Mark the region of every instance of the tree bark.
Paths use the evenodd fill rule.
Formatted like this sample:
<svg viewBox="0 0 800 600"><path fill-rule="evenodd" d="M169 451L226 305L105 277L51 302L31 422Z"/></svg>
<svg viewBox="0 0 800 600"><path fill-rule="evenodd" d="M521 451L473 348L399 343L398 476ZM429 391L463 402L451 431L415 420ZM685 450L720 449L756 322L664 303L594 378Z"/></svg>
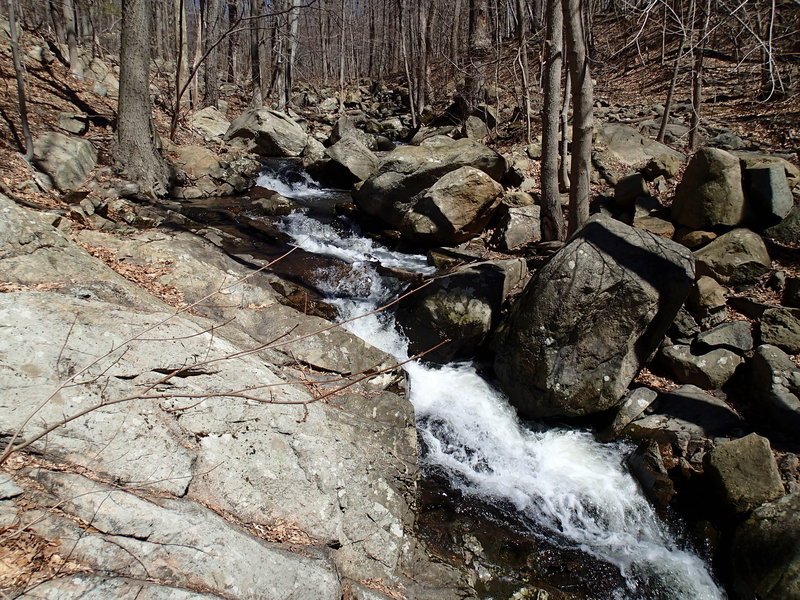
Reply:
<svg viewBox="0 0 800 600"><path fill-rule="evenodd" d="M526 18L524 8L525 4L525 0L517 0L517 10L518 16L517 33L522 74L523 96L523 101L525 114L526 132L526 139L529 144L531 140L531 107L529 83L529 73L528 54L527 33Z"/></svg>
<svg viewBox="0 0 800 600"><path fill-rule="evenodd" d="M696 50L694 67L692 77L693 77L692 98L692 113L690 122L689 141L689 149L693 151L697 149L699 145L699 131L700 117L702 102L702 94L704 59L704 48L710 19L711 5L711 0L706 0L703 12L701 30Z"/></svg>
<svg viewBox="0 0 800 600"><path fill-rule="evenodd" d="M66 41L66 37L63 17L59 11L57 3L57 0L48 0L49 10L57 41L64 44Z"/></svg>
<svg viewBox="0 0 800 600"><path fill-rule="evenodd" d="M563 240L565 232L563 215L561 209L558 180L559 132L559 113L561 105L561 75L563 58L562 49L562 39L563 21L561 0L547 0L545 17L546 27L544 83L544 95L542 117L542 144L541 185L542 201L541 220L542 238L546 241Z"/></svg>
<svg viewBox="0 0 800 600"><path fill-rule="evenodd" d="M485 77L486 60L491 50L491 41L489 29L489 21L488 0L470 0L470 26L469 63L466 70L464 96L470 110L474 110L483 100Z"/></svg>
<svg viewBox="0 0 800 600"><path fill-rule="evenodd" d="M559 185L562 190L570 190L569 174L570 168L568 137L568 122L570 102L572 97L572 80L568 69L566 69L564 91L561 112L561 124L559 158Z"/></svg>
<svg viewBox="0 0 800 600"><path fill-rule="evenodd" d="M203 100L206 106L217 106L219 99L219 55L218 48L213 48L206 57ZM218 40L219 32L220 0L201 0L201 8L205 34L203 38L205 52Z"/></svg>
<svg viewBox="0 0 800 600"><path fill-rule="evenodd" d="M593 123L593 90L589 62L586 45L586 33L584 29L583 0L562 0L567 47L567 54L573 90L573 120L571 150L569 236L584 226L589 217L589 204Z"/></svg>
<svg viewBox="0 0 800 600"><path fill-rule="evenodd" d="M149 88L151 8L147 0L122 0L122 20L120 62L120 88L118 108L117 144L114 153L116 161L121 167L128 179L139 184L143 193L153 196L166 195L168 174L167 167L157 148L157 135L153 124Z"/></svg>
<svg viewBox="0 0 800 600"><path fill-rule="evenodd" d="M264 38L262 29L263 25L263 18L251 21L250 38L250 42L251 76L253 89L252 104L253 108L259 108L263 106L263 87L262 62L263 42ZM263 0L251 0L250 8L251 16L255 17L263 12Z"/></svg>
<svg viewBox="0 0 800 600"><path fill-rule="evenodd" d="M75 77L83 77L83 66L79 58L75 17L73 0L62 0L62 10L64 21L65 33L67 41L70 67L70 71Z"/></svg>
<svg viewBox="0 0 800 600"><path fill-rule="evenodd" d="M187 82L189 73L189 58L188 43L185 0L174 0L173 5L175 47L176 55L176 84L175 111L180 110L181 100L178 95ZM191 106L191 94L188 100Z"/></svg>

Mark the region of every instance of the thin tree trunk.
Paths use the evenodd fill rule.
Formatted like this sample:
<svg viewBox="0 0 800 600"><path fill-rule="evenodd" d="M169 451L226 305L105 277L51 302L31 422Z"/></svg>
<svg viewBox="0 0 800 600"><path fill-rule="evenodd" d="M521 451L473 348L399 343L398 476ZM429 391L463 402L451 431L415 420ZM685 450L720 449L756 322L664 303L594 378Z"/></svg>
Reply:
<svg viewBox="0 0 800 600"><path fill-rule="evenodd" d="M573 89L573 119L571 153L570 204L569 235L583 227L589 217L589 204L593 123L593 92L582 10L584 6L582 0L562 0L566 38L567 55Z"/></svg>
<svg viewBox="0 0 800 600"><path fill-rule="evenodd" d="M66 37L63 17L59 11L57 3L57 0L48 0L49 10L55 33L56 39L59 43L66 43Z"/></svg>
<svg viewBox="0 0 800 600"><path fill-rule="evenodd" d="M340 101L339 108L340 112L344 112L344 98L345 76L346 61L345 50L345 0L341 0L340 9L340 19L339 70L339 81Z"/></svg>
<svg viewBox="0 0 800 600"><path fill-rule="evenodd" d="M217 106L219 99L219 72L220 64L218 48L214 48L208 54L205 65L204 92L203 99L206 106ZM204 40L206 53L216 41L219 35L220 0L201 0L205 33Z"/></svg>
<svg viewBox="0 0 800 600"><path fill-rule="evenodd" d="M250 59L252 84L253 88L252 105L255 109L263 107L263 92L261 54L262 49L263 33L262 31L263 19L251 20L250 41L251 46L250 53ZM263 4L263 0L251 0L250 8L252 17L260 14L262 10Z"/></svg>
<svg viewBox="0 0 800 600"><path fill-rule="evenodd" d="M679 47L673 68L673 72L664 107L664 111L658 133L656 138L659 143L664 143L666 131L669 121L681 64L687 37L684 30Z"/></svg>
<svg viewBox="0 0 800 600"><path fill-rule="evenodd" d="M417 127L417 117L415 107L412 79L409 63L406 41L403 14L402 0L397 0L397 4L399 20L399 32L401 43L401 49L406 78L409 89L409 107L411 115L413 129Z"/></svg>
<svg viewBox="0 0 800 600"><path fill-rule="evenodd" d="M129 179L139 184L143 193L158 196L167 193L167 167L156 146L157 135L153 124L149 87L151 6L147 0L123 0L120 63L120 89L119 93L117 143L114 157Z"/></svg>
<svg viewBox="0 0 800 600"><path fill-rule="evenodd" d="M489 29L488 0L470 0L470 30L469 63L465 80L465 97L470 111L474 110L478 104L482 103L484 89L486 60L491 50L491 41Z"/></svg>
<svg viewBox="0 0 800 600"><path fill-rule="evenodd" d="M16 14L16 0L8 0L8 17L12 55L13 62L17 86L18 104L24 145L24 156L27 161L30 161L33 155L33 142L28 119L24 76L19 51L17 19Z"/></svg>
<svg viewBox="0 0 800 600"><path fill-rule="evenodd" d="M180 110L181 99L177 96L188 80L189 66L189 59L187 29L185 0L174 0L173 4L174 26L174 32L176 44L176 82L175 111Z"/></svg>
<svg viewBox="0 0 800 600"><path fill-rule="evenodd" d="M526 20L524 8L525 0L517 0L518 26L517 32L521 62L523 93L523 101L525 113L526 133L526 139L529 144L531 140L531 107L529 83L529 73L528 54L527 33Z"/></svg>
<svg viewBox="0 0 800 600"><path fill-rule="evenodd" d="M565 232L563 214L561 208L558 180L558 120L561 101L561 75L563 58L562 47L563 18L561 4L561 0L547 0L545 18L546 25L544 82L544 95L542 117L542 131L541 192L542 196L541 225L543 241L563 240Z"/></svg>
<svg viewBox="0 0 800 600"><path fill-rule="evenodd" d="M569 110L572 93L572 79L570 75L569 69L566 68L564 93L561 111L561 134L559 155L559 184L562 190L569 190L570 186L569 177L570 166L568 139L568 124Z"/></svg>
<svg viewBox="0 0 800 600"><path fill-rule="evenodd" d="M454 0L453 5L453 23L450 44L450 59L452 63L452 71L455 75L459 63L460 53L460 35L461 13L462 0Z"/></svg>
<svg viewBox="0 0 800 600"><path fill-rule="evenodd" d="M299 13L301 0L291 0L291 7L288 16L288 55L286 63L285 76L286 80L284 88L284 92L285 96L283 104L287 106L291 104L291 98L294 81L294 73L297 51L297 40Z"/></svg>
<svg viewBox="0 0 800 600"><path fill-rule="evenodd" d="M706 0L702 18L701 30L695 57L695 63L693 73L692 106L692 113L690 122L689 141L689 147L692 151L696 150L699 145L699 129L702 100L703 71L704 63L704 48L710 19L711 5L711 0Z"/></svg>
<svg viewBox="0 0 800 600"><path fill-rule="evenodd" d="M62 10L65 28L65 33L67 41L70 67L70 71L75 77L83 77L83 65L79 58L75 17L73 2L72 0L62 0Z"/></svg>

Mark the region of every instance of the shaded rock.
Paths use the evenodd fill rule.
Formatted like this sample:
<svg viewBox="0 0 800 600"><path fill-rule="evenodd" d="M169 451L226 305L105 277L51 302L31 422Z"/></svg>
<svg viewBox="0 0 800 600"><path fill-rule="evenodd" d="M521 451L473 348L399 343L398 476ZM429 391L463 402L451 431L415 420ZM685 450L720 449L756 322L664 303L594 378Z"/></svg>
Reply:
<svg viewBox="0 0 800 600"><path fill-rule="evenodd" d="M446 137L455 130L455 126L449 126L429 127L420 127L418 131L414 135L411 140L411 144L416 145L420 145L426 140L436 137Z"/></svg>
<svg viewBox="0 0 800 600"><path fill-rule="evenodd" d="M800 241L800 205L796 205L780 223L764 230L764 235L778 241L789 243L795 243Z"/></svg>
<svg viewBox="0 0 800 600"><path fill-rule="evenodd" d="M800 308L800 277L791 277L786 279L785 285L783 293L782 303L787 306L796 308Z"/></svg>
<svg viewBox="0 0 800 600"><path fill-rule="evenodd" d="M662 153L650 159L643 168L642 172L648 180L653 181L659 177L663 177L668 180L673 179L679 172L684 158L683 155Z"/></svg>
<svg viewBox="0 0 800 600"><path fill-rule="evenodd" d="M408 146L400 147L385 156L376 173L366 181L355 196L357 205L368 214L375 216L395 227L399 227L414 197L437 182L445 174L465 166L481 170L498 182L506 171L506 160L494 151L471 140L451 140L444 144L422 147Z"/></svg>
<svg viewBox="0 0 800 600"><path fill-rule="evenodd" d="M687 231L674 239L676 241L689 248L693 249L704 245L712 241L718 237L717 233L699 230Z"/></svg>
<svg viewBox="0 0 800 600"><path fill-rule="evenodd" d="M350 175L355 181L365 181L374 173L378 166L380 161L371 151L354 136L348 136L341 139L326 150L326 154L336 163L344 167Z"/></svg>
<svg viewBox="0 0 800 600"><path fill-rule="evenodd" d="M501 202L501 206L509 207L523 207L533 205L535 201L532 195L524 191L510 191L503 195Z"/></svg>
<svg viewBox="0 0 800 600"><path fill-rule="evenodd" d="M800 493L794 493L759 507L736 531L732 546L733 573L737 590L741 597L757 597L764 600L796 600L800 595L800 514Z"/></svg>
<svg viewBox="0 0 800 600"><path fill-rule="evenodd" d="M464 137L480 141L487 137L489 134L489 129L483 120L476 116L468 116L464 125Z"/></svg>
<svg viewBox="0 0 800 600"><path fill-rule="evenodd" d="M375 137L367 133L356 128L355 124L351 118L344 116L338 119L332 129L329 138L329 142L331 146L335 145L341 141L348 138L356 140L362 145L371 150L377 149Z"/></svg>
<svg viewBox="0 0 800 600"><path fill-rule="evenodd" d="M795 189L800 183L800 168L780 156L748 152L737 152L736 154L742 164L742 169L770 168L774 166L782 167L790 189Z"/></svg>
<svg viewBox="0 0 800 600"><path fill-rule="evenodd" d="M192 128L200 132L206 140L215 140L224 138L231 124L222 112L213 106L209 106L197 111L190 115L189 122Z"/></svg>
<svg viewBox="0 0 800 600"><path fill-rule="evenodd" d="M633 207L638 198L650 196L650 192L643 176L639 173L635 173L619 180L615 186L614 193L615 202L617 206L624 209Z"/></svg>
<svg viewBox="0 0 800 600"><path fill-rule="evenodd" d="M678 312L667 334L673 342L680 344L689 344L699 332L700 328L694 317L683 306Z"/></svg>
<svg viewBox="0 0 800 600"><path fill-rule="evenodd" d="M759 227L768 227L780 223L794 206L794 199L788 184L783 166L778 165L756 168L743 166L743 183L748 202L748 208L751 215L750 219Z"/></svg>
<svg viewBox="0 0 800 600"><path fill-rule="evenodd" d="M705 471L727 511L739 515L749 512L760 505L778 498L785 494L779 471L768 440L756 434L751 434L739 439L720 443L705 455Z"/></svg>
<svg viewBox="0 0 800 600"><path fill-rule="evenodd" d="M527 416L576 415L589 414L616 406L641 366L655 350L678 312L693 282L692 256L682 246L607 218L592 220L540 270L536 278L528 285L494 340L495 370L503 388L520 411Z"/></svg>
<svg viewBox="0 0 800 600"><path fill-rule="evenodd" d="M695 229L722 225L733 226L741 224L745 217L745 199L742 187L742 177L739 159L726 151L714 148L702 148L691 159L677 188L672 208L672 217L677 223Z"/></svg>
<svg viewBox="0 0 800 600"><path fill-rule="evenodd" d="M636 419L640 417L647 408L657 399L658 393L654 390L644 386L634 388L628 391L611 424L600 433L599 438L602 441L611 441L619 437L627 426Z"/></svg>
<svg viewBox="0 0 800 600"><path fill-rule="evenodd" d="M507 208L498 223L493 240L495 244L505 251L512 250L521 246L539 241L541 237L540 207L532 204L527 206Z"/></svg>
<svg viewBox="0 0 800 600"><path fill-rule="evenodd" d="M282 113L265 108L259 108L246 111L232 122L225 135L225 140L243 140L246 144L248 150L264 156L287 157L296 157L301 155L306 147L308 136L300 126L288 116Z"/></svg>
<svg viewBox="0 0 800 600"><path fill-rule="evenodd" d="M473 263L457 268L451 273L434 279L433 283L404 299L398 306L397 321L410 342L409 353L414 354L430 349L445 339L451 340L448 344L425 356L425 360L444 364L452 360L472 358L486 340L493 327L497 324L502 306L511 291L523 283L527 275L527 267L523 259Z"/></svg>
<svg viewBox="0 0 800 600"><path fill-rule="evenodd" d="M768 308L761 316L760 325L760 339L762 343L776 346L791 354L800 354L800 310L796 309L776 308Z"/></svg>
<svg viewBox="0 0 800 600"><path fill-rule="evenodd" d="M488 223L497 207L502 189L500 185L481 170L471 167L462 167L446 174L429 188L412 200L412 205L403 217L399 225L401 233L412 239L431 244L449 246L459 244L480 234Z"/></svg>
<svg viewBox="0 0 800 600"><path fill-rule="evenodd" d="M670 345L661 349L657 358L660 364L671 373L674 379L679 383L696 385L704 389L719 389L728 381L743 360L738 354L724 348L718 348L707 352L693 351L689 345Z"/></svg>
<svg viewBox="0 0 800 600"><path fill-rule="evenodd" d="M654 412L632 422L625 431L635 435L658 436L661 432L669 441L681 437L695 439L712 438L730 433L742 425L741 417L723 401L706 393L694 385L685 385L667 393L660 393L657 402L650 406Z"/></svg>
<svg viewBox="0 0 800 600"><path fill-rule="evenodd" d="M697 344L702 347L711 348L725 348L741 354L749 352L753 349L752 325L746 321L738 321L722 324L701 333L697 337Z"/></svg>
<svg viewBox="0 0 800 600"><path fill-rule="evenodd" d="M55 132L48 132L37 138L34 142L34 149L33 160L34 164L51 178L53 183L59 190L64 191L80 187L91 170L95 167L97 160L97 151L89 140L71 137Z"/></svg>
<svg viewBox="0 0 800 600"><path fill-rule="evenodd" d="M762 401L773 424L784 431L795 434L800 433L800 369L785 352L774 346L766 345L761 345L756 350L751 363L751 380L756 398Z"/></svg>
<svg viewBox="0 0 800 600"><path fill-rule="evenodd" d="M666 507L675 494L674 485L664 465L658 445L654 440L647 440L642 442L626 461L631 473L641 486L646 496L657 506Z"/></svg>
<svg viewBox="0 0 800 600"><path fill-rule="evenodd" d="M632 226L665 238L672 239L675 232L675 226L669 221L653 215L646 215L648 216L636 217L633 221Z"/></svg>
<svg viewBox="0 0 800 600"><path fill-rule="evenodd" d="M761 236L747 229L736 229L717 238L704 247L694 253L698 276L707 275L724 285L746 283L767 272L771 265L771 260Z"/></svg>

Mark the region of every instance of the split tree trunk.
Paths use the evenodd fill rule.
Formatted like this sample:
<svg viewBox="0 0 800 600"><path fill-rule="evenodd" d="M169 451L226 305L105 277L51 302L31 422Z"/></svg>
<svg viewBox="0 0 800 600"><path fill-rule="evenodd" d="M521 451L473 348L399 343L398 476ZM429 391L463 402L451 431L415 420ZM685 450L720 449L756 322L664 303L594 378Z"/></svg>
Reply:
<svg viewBox="0 0 800 600"><path fill-rule="evenodd" d="M16 10L16 0L8 0L8 15L10 38L13 62L16 78L18 99L18 103L24 147L24 157L29 162L33 155L33 142L28 120L25 85L22 65L20 59Z"/></svg>

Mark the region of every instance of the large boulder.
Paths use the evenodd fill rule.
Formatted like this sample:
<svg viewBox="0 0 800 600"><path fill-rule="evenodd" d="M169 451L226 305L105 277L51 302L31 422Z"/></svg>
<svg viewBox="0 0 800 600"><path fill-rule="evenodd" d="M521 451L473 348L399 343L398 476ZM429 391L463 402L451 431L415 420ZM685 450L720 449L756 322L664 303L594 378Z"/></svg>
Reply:
<svg viewBox="0 0 800 600"><path fill-rule="evenodd" d="M335 145L342 140L349 138L356 140L371 150L377 149L375 137L363 131L357 129L352 119L345 116L339 118L332 128L329 138L329 142L331 146Z"/></svg>
<svg viewBox="0 0 800 600"><path fill-rule="evenodd" d="M605 410L618 405L628 386L642 365L656 349L691 289L694 278L693 260L687 248L611 219L593 219L559 251L528 285L494 340L496 374L512 402L524 415L534 417L557 415L577 416Z"/></svg>
<svg viewBox="0 0 800 600"><path fill-rule="evenodd" d="M685 158L683 154L665 145L644 136L637 130L627 125L619 124L606 124L597 133L597 146L599 150L593 154L593 162L603 176L613 184L634 168L640 168L652 162L658 165L659 174L664 174L668 178L673 177L678 171Z"/></svg>
<svg viewBox="0 0 800 600"><path fill-rule="evenodd" d="M705 389L719 389L732 377L736 369L743 361L741 357L731 350L724 348L717 348L706 351L692 349L689 345L680 344L666 346L660 350L658 357L659 363L670 372L676 382L684 384L692 384Z"/></svg>
<svg viewBox="0 0 800 600"><path fill-rule="evenodd" d="M406 236L417 241L438 245L450 246L459 244L480 234L491 218L503 191L502 186L481 170L466 166L447 173L429 188L416 196L400 222L399 229Z"/></svg>
<svg viewBox="0 0 800 600"><path fill-rule="evenodd" d="M356 202L362 210L385 221L394 227L399 227L413 198L418 194L431 186L448 173L465 166L481 170L498 182L506 171L506 161L500 154L481 144L470 140L450 140L446 142L428 146L402 146L387 154L374 175L368 179L355 195Z"/></svg>
<svg viewBox="0 0 800 600"><path fill-rule="evenodd" d="M800 369L785 352L774 346L764 344L757 348L751 362L751 382L755 398L765 405L766 412L774 425L790 433L796 434L800 433Z"/></svg>
<svg viewBox="0 0 800 600"><path fill-rule="evenodd" d="M771 227L764 231L765 235L778 241L790 243L795 243L800 242L800 205L796 205L780 223Z"/></svg>
<svg viewBox="0 0 800 600"><path fill-rule="evenodd" d="M355 137L348 136L342 138L337 142L328 148L325 152L334 162L344 168L351 178L355 181L363 181L369 178L377 168L380 161L370 149Z"/></svg>
<svg viewBox="0 0 800 600"><path fill-rule="evenodd" d="M68 136L55 132L48 132L37 138L34 142L33 162L36 166L50 177L55 187L62 191L78 188L82 185L90 171L95 167L97 160L97 151L89 140Z"/></svg>
<svg viewBox="0 0 800 600"><path fill-rule="evenodd" d="M800 596L800 493L793 493L758 508L736 531L733 542L733 573L738 598L758 598L762 600L797 600Z"/></svg>
<svg viewBox="0 0 800 600"><path fill-rule="evenodd" d="M436 278L426 287L402 300L397 309L397 321L409 341L409 354L415 354L429 350L445 340L450 340L447 344L426 355L424 359L432 362L445 363L452 360L472 358L486 340L493 327L497 324L503 303L513 289L523 283L527 275L527 268L524 259L479 262L457 268L449 274Z"/></svg>
<svg viewBox="0 0 800 600"><path fill-rule="evenodd" d="M712 449L705 457L705 472L709 477L716 493L729 513L739 515L747 513L762 504L779 498L785 493L776 461L767 439L756 434L751 434L742 438L721 443Z"/></svg>
<svg viewBox="0 0 800 600"><path fill-rule="evenodd" d="M286 114L265 108L249 109L232 122L225 135L225 140L234 140L239 139L245 141L248 149L260 155L280 157L297 157L302 154L307 145L308 136L302 128Z"/></svg>
<svg viewBox="0 0 800 600"><path fill-rule="evenodd" d="M200 132L206 140L220 140L224 138L231 124L222 112L213 106L209 106L194 113L189 117L189 122L192 128Z"/></svg>
<svg viewBox="0 0 800 600"><path fill-rule="evenodd" d="M791 354L800 354L800 309L778 307L765 309L760 321L760 338L762 343L776 346Z"/></svg>
<svg viewBox="0 0 800 600"><path fill-rule="evenodd" d="M771 261L765 243L759 235L747 229L736 229L717 238L707 245L694 253L698 275L707 275L724 285L746 283L768 271L771 265Z"/></svg>
<svg viewBox="0 0 800 600"><path fill-rule="evenodd" d="M524 245L540 241L541 237L541 221L540 217L541 207L532 204L525 206L512 206L505 209L498 223L493 240L502 250L509 251Z"/></svg>
<svg viewBox="0 0 800 600"><path fill-rule="evenodd" d="M191 145L187 146L179 146L174 148L171 156L173 164L192 178L199 178L204 176L221 177L222 173L222 169L219 157L214 151L202 146Z"/></svg>
<svg viewBox="0 0 800 600"><path fill-rule="evenodd" d="M743 162L742 166L744 186L752 221L758 227L768 227L780 223L794 206L794 199L788 184L783 166L777 165L754 167L749 167Z"/></svg>
<svg viewBox="0 0 800 600"><path fill-rule="evenodd" d="M679 224L695 229L720 226L737 226L746 218L745 198L742 186L742 177L739 159L733 155L721 149L707 147L701 149L692 157L680 183L677 188L672 208L672 217Z"/></svg>

